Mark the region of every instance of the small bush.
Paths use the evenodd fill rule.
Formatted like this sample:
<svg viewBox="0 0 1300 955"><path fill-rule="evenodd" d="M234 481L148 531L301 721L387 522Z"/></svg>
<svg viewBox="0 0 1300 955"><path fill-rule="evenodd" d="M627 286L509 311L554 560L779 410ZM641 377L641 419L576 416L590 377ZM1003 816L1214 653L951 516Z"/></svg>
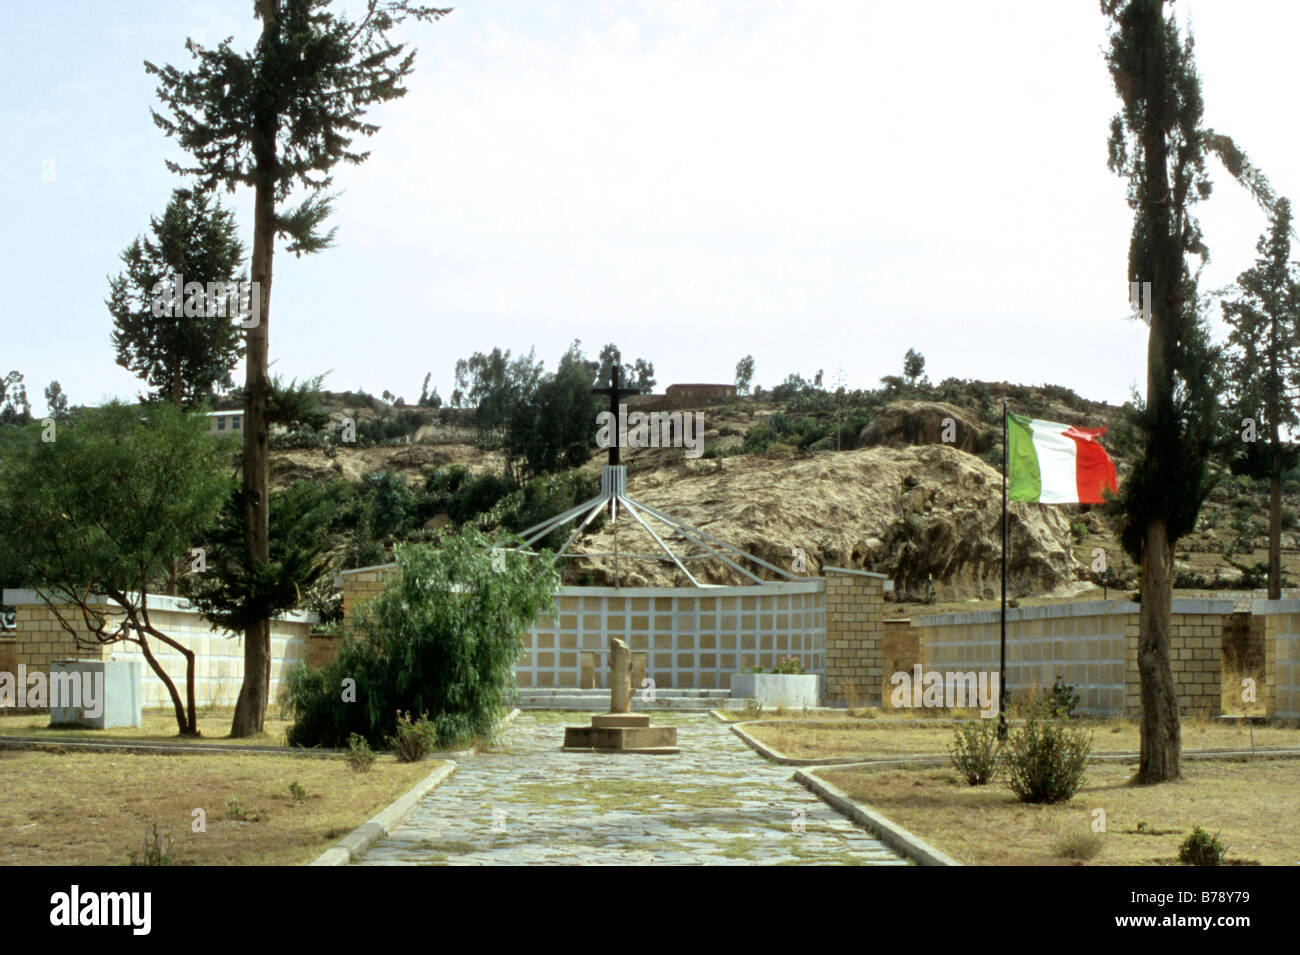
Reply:
<svg viewBox="0 0 1300 955"><path fill-rule="evenodd" d="M1080 700L1072 685L1065 685L1062 678L1058 676L1052 687L1043 690L1043 705L1048 716L1052 718L1059 718L1068 719L1075 716L1075 712Z"/></svg>
<svg viewBox="0 0 1300 955"><path fill-rule="evenodd" d="M130 865L135 866L161 866L170 865L172 861L172 840L155 822L146 830L143 842L143 849L140 855L130 854Z"/></svg>
<svg viewBox="0 0 1300 955"><path fill-rule="evenodd" d="M1086 861L1096 857L1102 850L1104 843L1102 835L1096 832L1086 831L1074 833L1064 837L1057 842L1054 848L1056 856L1073 860Z"/></svg>
<svg viewBox="0 0 1300 955"><path fill-rule="evenodd" d="M1178 859L1183 865L1200 866L1221 866L1228 847L1219 841L1217 833L1213 836L1199 826L1194 828L1181 845Z"/></svg>
<svg viewBox="0 0 1300 955"><path fill-rule="evenodd" d="M972 786L988 784L994 777L1000 753L996 723L992 720L982 720L962 723L955 727L953 745L948 751L954 766Z"/></svg>
<svg viewBox="0 0 1300 955"><path fill-rule="evenodd" d="M236 821L246 821L250 818L246 808L241 803L237 797L232 796L227 799L225 806L225 816L227 820Z"/></svg>
<svg viewBox="0 0 1300 955"><path fill-rule="evenodd" d="M372 748L381 748L396 731L395 712L428 713L440 744L453 748L479 737L490 739L498 728L514 685L514 667L519 657L519 636L540 613L553 609L560 578L552 558L544 552L530 560L511 545L513 539L499 535L489 537L472 527L446 534L437 541L395 546L396 567L380 594L365 602L353 619L333 661L316 670L302 661L290 670L284 711L295 721L286 734L290 746L344 747L352 732L364 735ZM358 704L341 699L342 680L354 679Z"/></svg>
<svg viewBox="0 0 1300 955"><path fill-rule="evenodd" d="M352 733L349 738L346 759L349 768L356 773L363 773L369 771L376 758L365 737L357 733Z"/></svg>
<svg viewBox="0 0 1300 955"><path fill-rule="evenodd" d="M295 781L289 785L289 791L294 800L298 802L304 801L308 795L306 788L302 786L299 782Z"/></svg>
<svg viewBox="0 0 1300 955"><path fill-rule="evenodd" d="M746 719L756 719L761 716L763 707L754 699L746 699L744 705L743 711Z"/></svg>
<svg viewBox="0 0 1300 955"><path fill-rule="evenodd" d="M1010 736L1003 759L1008 785L1021 801L1031 803L1057 803L1067 801L1076 793L1082 784L1092 743L1092 734L1055 719L1044 719L1044 707L1038 706L1032 710L1023 728Z"/></svg>
<svg viewBox="0 0 1300 955"><path fill-rule="evenodd" d="M386 743L393 750L398 762L417 762L423 760L428 754L436 749L437 733L436 726L427 719L427 714L422 714L418 720L412 720L410 714L399 712L395 734L386 738Z"/></svg>
<svg viewBox="0 0 1300 955"><path fill-rule="evenodd" d="M1072 522L1070 526L1073 539L1077 543L1082 543L1088 532L1088 525L1082 520Z"/></svg>

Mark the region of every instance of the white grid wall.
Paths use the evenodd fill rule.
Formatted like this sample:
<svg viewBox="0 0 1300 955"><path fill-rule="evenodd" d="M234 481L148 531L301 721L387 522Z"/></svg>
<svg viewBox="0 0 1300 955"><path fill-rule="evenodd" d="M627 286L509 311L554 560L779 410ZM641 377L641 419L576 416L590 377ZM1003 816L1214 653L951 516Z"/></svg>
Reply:
<svg viewBox="0 0 1300 955"><path fill-rule="evenodd" d="M745 666L771 667L784 656L799 658L805 672L825 676L825 581L817 579L802 582L702 589L566 587L556 596L557 615L541 615L523 638L524 649L515 670L519 687L578 687L582 653L593 653L596 686L607 687L607 654L610 638L624 639L633 653L646 652L646 672L658 688L729 688L731 675Z"/></svg>
<svg viewBox="0 0 1300 955"><path fill-rule="evenodd" d="M1080 696L1079 711L1093 715L1123 715L1125 699L1125 627L1128 614L1081 604L1007 611L1007 683L1010 694L1052 686L1058 676ZM917 618L912 624L921 629L920 650L923 669L945 671L998 671L1000 651L1000 621L997 613L972 613Z"/></svg>

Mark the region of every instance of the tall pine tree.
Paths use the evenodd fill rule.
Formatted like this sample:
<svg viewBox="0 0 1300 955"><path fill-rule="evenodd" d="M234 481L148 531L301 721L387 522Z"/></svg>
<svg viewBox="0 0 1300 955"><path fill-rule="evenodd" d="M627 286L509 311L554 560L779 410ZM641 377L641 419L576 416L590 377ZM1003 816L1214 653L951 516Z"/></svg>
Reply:
<svg viewBox="0 0 1300 955"><path fill-rule="evenodd" d="M221 207L210 195L192 189L175 189L161 218L151 217L152 238L138 237L120 254L126 270L110 280L110 296L106 303L115 323L111 339L116 351L117 363L141 377L153 391L150 397L188 408L202 403L216 391L229 389L233 385L231 373L243 350L237 319L228 307L209 309L203 296L196 297L199 308L186 309L184 301L170 301L171 308L164 310L154 289L160 284L170 292L177 274L187 283L236 282L245 278L237 273L246 250L238 239L234 213Z"/></svg>
<svg viewBox="0 0 1300 955"><path fill-rule="evenodd" d="M1124 515L1123 544L1141 568L1141 604L1138 661L1142 705L1139 783L1155 783L1180 776L1181 726L1169 651L1174 542L1192 529L1209 484L1206 467L1216 410L1211 351L1187 257L1207 257L1201 231L1189 208L1209 194L1199 78L1195 70L1190 39L1183 41L1173 17L1165 17L1162 0L1103 0L1101 8L1112 21L1107 61L1124 109L1113 119L1109 147L1109 168L1129 181L1128 199L1136 214L1129 253L1129 282L1150 283L1146 397L1137 422L1142 455L1124 486L1121 504Z"/></svg>
<svg viewBox="0 0 1300 955"><path fill-rule="evenodd" d="M1292 212L1288 199L1277 200L1268 232L1259 238L1256 265L1238 277L1235 296L1223 303L1224 317L1231 329L1228 340L1230 396L1235 428L1241 422L1240 442L1232 442L1237 451L1231 462L1234 473L1270 479L1268 583L1268 599L1281 599L1281 489L1283 473L1296 465L1297 455L1294 446L1281 440L1281 431L1300 424L1297 414L1297 379L1300 374L1300 283L1291 255Z"/></svg>
<svg viewBox="0 0 1300 955"><path fill-rule="evenodd" d="M1141 610L1138 660L1142 709L1138 783L1164 782L1180 776L1181 727L1169 653L1174 543L1192 529L1210 485L1207 463L1217 425L1217 396L1223 386L1219 349L1212 348L1189 256L1206 261L1209 253L1190 207L1211 194L1211 184L1205 169L1206 154L1213 153L1261 207L1271 211L1278 201L1266 178L1228 136L1202 125L1203 104L1190 36L1183 41L1174 18L1165 14L1163 0L1100 0L1101 11L1111 21L1106 61L1124 109L1111 121L1108 167L1128 181L1128 201L1135 214L1129 253L1128 279L1146 295L1144 284L1150 282L1150 297L1141 304L1150 313L1146 395L1135 420L1142 456L1122 489L1117 507L1124 519L1122 544L1141 568Z"/></svg>
<svg viewBox="0 0 1300 955"><path fill-rule="evenodd" d="M402 0L368 0L363 15L355 22L329 11L329 0L254 0L254 14L262 23L260 38L252 52L235 52L227 39L214 50L186 40L186 48L197 62L190 72L146 62L146 70L159 78L158 95L170 115L153 114L155 123L193 158L193 166L167 163L172 172L197 175L206 189L248 187L254 191L254 220L251 278L260 297L259 323L247 331L243 469L244 534L248 561L255 572L271 560L268 515L268 353L272 266L277 236L288 240L287 252L314 253L330 246L334 234L320 231L331 210L329 171L341 160L358 165L370 155L354 148L354 137L374 135L378 127L363 120L368 107L405 95L403 81L413 69L415 53L389 39L390 30L408 18L424 21L443 17L449 10L415 5ZM230 734L241 738L261 731L270 688L270 619L251 622L246 630L244 678ZM296 187L307 191L301 203L291 208L285 204Z"/></svg>

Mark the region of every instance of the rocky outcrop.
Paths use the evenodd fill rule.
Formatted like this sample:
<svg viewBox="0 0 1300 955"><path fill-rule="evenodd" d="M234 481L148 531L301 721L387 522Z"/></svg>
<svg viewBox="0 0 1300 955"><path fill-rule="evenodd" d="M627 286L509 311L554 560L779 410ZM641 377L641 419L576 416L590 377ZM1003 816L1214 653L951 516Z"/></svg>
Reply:
<svg viewBox="0 0 1300 955"><path fill-rule="evenodd" d="M691 468L680 467L629 475L630 495L790 572L803 553L807 575L816 575L827 565L887 573L902 594L923 594L931 578L938 599L991 598L998 594L1000 578L1001 475L978 458L942 444L933 447L873 448L792 460L745 456ZM1009 595L1044 595L1068 590L1084 570L1071 555L1068 508L1013 503L1010 510ZM667 562L621 559L618 578L623 586L684 584L685 579ZM635 522L625 517L619 520L620 553L653 554L660 548ZM749 582L714 559L687 562L698 578L711 583ZM579 540L579 550L607 553L615 548L610 526ZM613 560L601 557L581 563L596 568L599 583L613 582Z"/></svg>
<svg viewBox="0 0 1300 955"><path fill-rule="evenodd" d="M979 454L993 446L997 435L985 427L971 411L945 402L898 401L889 405L876 415L859 433L857 447L862 448L885 446L909 446L943 444L974 454Z"/></svg>

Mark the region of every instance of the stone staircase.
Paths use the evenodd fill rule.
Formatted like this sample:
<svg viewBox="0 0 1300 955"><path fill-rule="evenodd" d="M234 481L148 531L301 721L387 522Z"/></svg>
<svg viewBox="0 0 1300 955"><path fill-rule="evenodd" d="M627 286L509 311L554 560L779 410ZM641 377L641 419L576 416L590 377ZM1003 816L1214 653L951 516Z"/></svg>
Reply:
<svg viewBox="0 0 1300 955"><path fill-rule="evenodd" d="M523 710L562 710L600 713L608 711L610 706L610 691L605 689L547 688L519 688L516 705ZM645 690L634 690L631 708L634 712L667 711L690 711L701 712L731 705L730 691L725 689L675 689L655 688L653 703L644 699Z"/></svg>

